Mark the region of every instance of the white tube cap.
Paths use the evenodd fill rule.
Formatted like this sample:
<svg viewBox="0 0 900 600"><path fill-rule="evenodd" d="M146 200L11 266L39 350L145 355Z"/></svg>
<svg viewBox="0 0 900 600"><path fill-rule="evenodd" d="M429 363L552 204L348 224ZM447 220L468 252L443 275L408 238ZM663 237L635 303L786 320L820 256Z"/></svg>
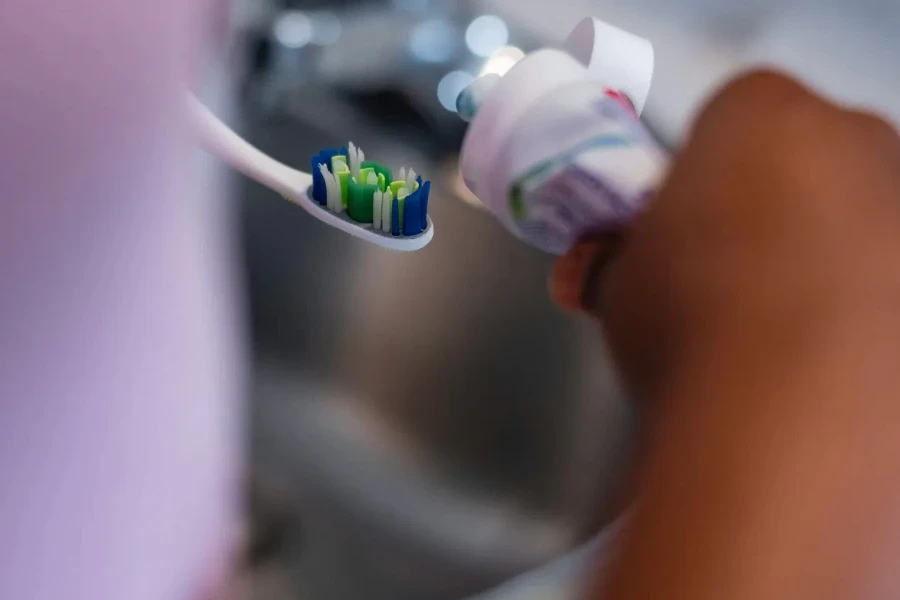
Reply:
<svg viewBox="0 0 900 600"><path fill-rule="evenodd" d="M587 81L588 77L585 66L566 52L556 49L543 49L532 53L518 63L503 77L485 80L485 90L475 90L471 97L479 96L475 109L477 115L471 123L464 139L460 157L461 172L467 187L487 205L489 201L479 193L482 172L496 170L497 153L514 130L519 119L525 115L532 105L545 95L569 85Z"/></svg>
<svg viewBox="0 0 900 600"><path fill-rule="evenodd" d="M595 18L586 18L577 25L564 43L563 49L587 67L589 76L610 88L626 94L640 115L646 102L650 90L654 67L654 52L652 44L645 39L615 27Z"/></svg>

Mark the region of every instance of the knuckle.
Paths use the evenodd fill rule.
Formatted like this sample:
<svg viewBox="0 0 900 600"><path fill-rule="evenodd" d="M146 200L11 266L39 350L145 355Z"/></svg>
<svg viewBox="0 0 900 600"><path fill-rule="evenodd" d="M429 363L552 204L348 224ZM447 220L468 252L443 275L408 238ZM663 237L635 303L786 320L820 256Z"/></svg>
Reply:
<svg viewBox="0 0 900 600"><path fill-rule="evenodd" d="M757 69L741 74L725 84L719 95L720 99L725 100L738 99L748 96L756 98L765 96L782 98L789 97L799 97L810 94L800 83L786 75L777 71L764 69Z"/></svg>
<svg viewBox="0 0 900 600"><path fill-rule="evenodd" d="M701 112L695 127L695 134L700 135L718 132L725 128L732 135L740 137L756 137L767 134L776 134L788 125L801 126L809 121L808 117L819 114L826 103L795 80L781 73L770 70L755 70L741 75L727 83L709 102Z"/></svg>
<svg viewBox="0 0 900 600"><path fill-rule="evenodd" d="M855 111L849 113L849 119L854 130L863 141L872 143L880 147L900 147L900 137L894 124L882 117L868 112Z"/></svg>

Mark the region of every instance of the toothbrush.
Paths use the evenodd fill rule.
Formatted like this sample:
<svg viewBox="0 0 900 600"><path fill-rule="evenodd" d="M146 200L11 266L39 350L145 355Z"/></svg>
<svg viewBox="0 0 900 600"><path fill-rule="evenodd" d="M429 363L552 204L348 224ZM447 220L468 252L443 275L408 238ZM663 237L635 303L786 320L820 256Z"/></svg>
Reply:
<svg viewBox="0 0 900 600"><path fill-rule="evenodd" d="M278 193L324 223L362 240L394 251L414 251L425 247L434 237L434 225L427 213L427 194L430 189L430 182L424 182L411 170L401 169L401 175L383 190L379 186L380 176L372 170L364 168L365 154L351 143L345 156L333 152L324 151L312 159L315 175L288 167L254 147L218 119L193 95L188 96L188 107L201 143L205 149L248 177ZM371 223L355 220L347 209L346 183L341 183L337 176L350 180L355 187L370 187L370 182L377 189L371 197L373 206ZM419 189L424 192L424 201L415 227L403 227L404 202ZM317 158L329 153L335 164L316 163ZM314 199L319 194L324 194L324 198ZM376 218L374 207L380 208ZM367 178L360 181L363 172ZM314 186L314 180L323 182ZM412 235L403 235L404 230Z"/></svg>

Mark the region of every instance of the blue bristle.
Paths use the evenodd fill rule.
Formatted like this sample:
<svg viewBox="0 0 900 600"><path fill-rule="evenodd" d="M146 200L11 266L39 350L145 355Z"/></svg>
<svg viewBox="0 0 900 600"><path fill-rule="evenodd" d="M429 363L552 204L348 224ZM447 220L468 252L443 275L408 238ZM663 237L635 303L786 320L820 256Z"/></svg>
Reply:
<svg viewBox="0 0 900 600"><path fill-rule="evenodd" d="M399 203L398 199L394 198L392 206L391 215L391 221L392 219L391 227L392 235L399 236L401 232L399 217L400 217Z"/></svg>
<svg viewBox="0 0 900 600"><path fill-rule="evenodd" d="M421 233L421 187L415 192L404 199L404 221L402 226L403 236L413 236Z"/></svg>
<svg viewBox="0 0 900 600"><path fill-rule="evenodd" d="M421 217L421 229L424 230L427 228L428 206L431 188L431 182L429 181L421 183L421 207L420 211Z"/></svg>
<svg viewBox="0 0 900 600"><path fill-rule="evenodd" d="M327 198L327 190L325 182L318 165L321 164L320 153L312 157L310 161L311 167L311 172L313 179L313 183L312 196L314 201L321 205L326 204Z"/></svg>
<svg viewBox="0 0 900 600"><path fill-rule="evenodd" d="M336 149L323 149L311 158L311 171L313 178L313 199L318 203L323 206L327 204L327 190L324 179L319 170L319 164L325 164L329 171L333 169L331 163L334 156L340 154L341 151Z"/></svg>

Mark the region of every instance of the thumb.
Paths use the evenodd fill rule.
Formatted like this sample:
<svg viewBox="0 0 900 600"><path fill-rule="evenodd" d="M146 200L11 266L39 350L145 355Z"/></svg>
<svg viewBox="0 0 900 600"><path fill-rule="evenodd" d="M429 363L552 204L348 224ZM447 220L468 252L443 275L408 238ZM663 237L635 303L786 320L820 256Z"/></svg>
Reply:
<svg viewBox="0 0 900 600"><path fill-rule="evenodd" d="M560 309L571 312L581 312L600 318L600 296L599 292L606 269L614 256L619 244L620 236L612 234L590 236L581 240L566 254L554 262L549 281L549 291L554 302Z"/></svg>

